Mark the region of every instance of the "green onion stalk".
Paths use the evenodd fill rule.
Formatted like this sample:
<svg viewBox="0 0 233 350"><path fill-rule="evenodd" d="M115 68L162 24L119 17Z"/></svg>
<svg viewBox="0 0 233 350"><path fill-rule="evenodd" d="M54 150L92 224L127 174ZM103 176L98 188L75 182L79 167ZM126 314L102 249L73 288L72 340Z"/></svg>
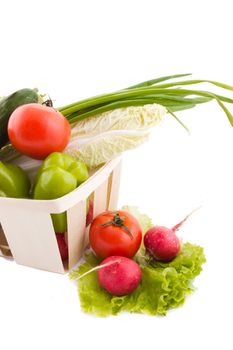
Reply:
<svg viewBox="0 0 233 350"><path fill-rule="evenodd" d="M68 120L72 124L92 116L108 111L119 108L131 106L143 106L143 105L156 103L164 106L171 115L181 124L186 128L184 124L179 119L175 114L175 112L192 108L199 104L215 100L222 109L227 117L231 125L233 126L233 116L224 103L233 103L233 99L204 90L198 90L185 88L185 86L193 85L201 83L208 83L216 86L220 88L233 91L233 87L229 85L215 81L209 80L185 80L169 82L164 83L165 81L177 78L182 78L191 74L178 74L176 75L166 76L150 80L134 85L122 90L93 97L86 99L58 108L58 109Z"/></svg>

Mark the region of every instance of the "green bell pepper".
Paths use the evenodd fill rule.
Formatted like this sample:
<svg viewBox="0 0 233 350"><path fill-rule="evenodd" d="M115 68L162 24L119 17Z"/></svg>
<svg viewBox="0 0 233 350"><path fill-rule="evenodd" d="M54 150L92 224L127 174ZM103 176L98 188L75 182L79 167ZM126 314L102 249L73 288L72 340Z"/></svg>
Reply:
<svg viewBox="0 0 233 350"><path fill-rule="evenodd" d="M44 161L38 172L35 185L34 187L33 196L34 199L55 199L61 197L70 192L74 190L75 188L88 179L89 176L87 166L82 162L69 155L64 153L54 152L49 155ZM67 217L66 212L59 214L53 214L51 215L55 232L58 233L67 232Z"/></svg>
<svg viewBox="0 0 233 350"><path fill-rule="evenodd" d="M28 177L26 173L18 166L14 164L7 163L0 161L0 196L3 197L24 198L28 198L29 196L30 186L30 182Z"/></svg>

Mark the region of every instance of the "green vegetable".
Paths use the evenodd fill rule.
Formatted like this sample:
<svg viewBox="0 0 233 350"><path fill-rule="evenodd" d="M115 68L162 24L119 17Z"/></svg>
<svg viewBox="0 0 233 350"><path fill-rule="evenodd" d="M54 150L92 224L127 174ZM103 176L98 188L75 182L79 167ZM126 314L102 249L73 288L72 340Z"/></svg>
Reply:
<svg viewBox="0 0 233 350"><path fill-rule="evenodd" d="M165 315L169 309L178 307L184 303L187 295L191 293L194 289L192 282L195 277L201 273L202 265L206 260L202 247L188 243L184 243L182 247L180 254L172 261L168 263L157 262L144 257L144 248L141 248L140 252L136 255L135 259L140 265L142 272L142 280L139 286L132 294L119 297L113 296L101 288L98 282L97 273L93 272L81 278L78 282L78 289L81 306L84 312L91 313L103 317L110 315L115 315L124 310L130 312L143 313L153 315ZM70 278L75 279L92 268L98 265L100 262L96 256L89 252L85 257L85 262L81 264L78 268L70 273ZM137 217L144 233L149 228L153 226L152 220L145 215L141 215L136 207L124 207L124 210L128 210Z"/></svg>
<svg viewBox="0 0 233 350"><path fill-rule="evenodd" d="M187 89L181 88L185 85L193 85L201 83L208 83L224 89L232 91L233 87L229 85L209 80L196 80L176 81L171 83L159 84L164 81L189 75L190 74L179 74L177 75L167 76L143 82L123 90L90 98L59 108L63 115L65 115L71 124L95 115L111 110L131 106L139 106L156 103L166 107L169 113L174 117L184 126L182 122L174 115L174 111L177 111L195 107L197 104L204 103L215 100L223 110L228 118L231 125L233 126L233 117L223 102L233 103L233 99L210 92L202 90Z"/></svg>
<svg viewBox="0 0 233 350"><path fill-rule="evenodd" d="M29 197L30 186L30 182L28 177L26 173L19 167L17 165L5 163L0 161L0 196L3 197L21 198L25 198Z"/></svg>
<svg viewBox="0 0 233 350"><path fill-rule="evenodd" d="M37 91L32 89L21 89L6 97L0 100L0 147L4 146L8 141L9 140L7 130L8 121L13 111L18 107L25 104L38 102L39 98Z"/></svg>
<svg viewBox="0 0 233 350"><path fill-rule="evenodd" d="M136 147L148 139L150 129L155 125L159 123L166 112L166 109L159 105L154 104L146 106L130 107L117 109L99 114L94 117L79 121L72 126L71 141L65 151L66 152L82 160L87 164L89 168L94 168L108 161L124 151Z"/></svg>
<svg viewBox="0 0 233 350"><path fill-rule="evenodd" d="M171 263L160 263L156 262L143 265L141 262L140 266L142 270L142 282L132 294L120 297L112 296L100 287L98 282L97 273L93 272L80 279L78 283L78 288L81 306L84 312L96 314L98 316L106 316L111 314L115 315L124 310L131 312L144 313L152 315L165 315L169 309L178 307L184 303L186 296L194 290L192 282L195 277L200 274L202 265L205 261L203 250L200 246L193 245L189 243L185 243L182 248L181 252ZM91 253L86 256L86 260L77 270L70 273L70 278L74 279L99 264L101 262Z"/></svg>
<svg viewBox="0 0 233 350"><path fill-rule="evenodd" d="M86 165L81 161L76 160L71 155L55 152L49 155L44 161L41 166L38 172L33 194L33 199L53 199L61 197L73 190L82 183L87 180L88 176L88 171ZM66 212L59 214L52 214L52 219L55 232L66 232L67 228L67 221Z"/></svg>

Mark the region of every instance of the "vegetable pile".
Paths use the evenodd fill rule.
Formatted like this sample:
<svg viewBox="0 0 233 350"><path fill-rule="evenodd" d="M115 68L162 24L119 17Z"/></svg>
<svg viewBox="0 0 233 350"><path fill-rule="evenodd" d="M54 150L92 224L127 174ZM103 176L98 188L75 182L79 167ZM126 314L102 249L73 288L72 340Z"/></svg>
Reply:
<svg viewBox="0 0 233 350"><path fill-rule="evenodd" d="M161 121L167 112L178 121L183 127L187 129L183 122L177 117L176 112L192 108L200 104L215 100L224 112L233 127L233 117L226 104L233 104L233 99L210 91L193 89L193 85L204 83L226 90L233 91L233 86L211 80L181 80L191 74L178 74L149 80L121 90L85 99L59 108L51 110L52 100L44 101L34 90L24 89L0 100L0 146L5 146L0 152L0 159L6 161L13 160L29 173L34 173L39 163L21 155L23 153L37 159L56 150L66 152L83 161L90 169L98 167L125 151L136 147L147 140L151 129ZM29 117L27 124L31 118L39 125L35 128L31 127L23 128L22 133L17 130L7 133L7 124L10 116L16 107L26 104L33 104L36 102L45 104L36 110L35 115ZM48 126L51 132L47 133L48 122L47 118L36 118L40 113L40 109L44 109L50 114L56 115L57 123ZM69 133L68 122L71 128L71 137L68 143ZM40 144L39 149L35 151L33 144ZM10 144L6 144L11 134L11 141L15 148ZM65 118L57 118L62 114ZM30 106L22 108L28 110ZM18 109L16 114L20 114ZM19 124L14 123L14 127ZM30 135L29 140L26 138Z"/></svg>
<svg viewBox="0 0 233 350"><path fill-rule="evenodd" d="M218 88L233 91L233 86L210 80L179 80L190 74L179 74L154 79L111 93L96 96L55 109L50 99L45 101L36 89L22 89L0 100L0 197L26 198L47 200L58 198L72 191L89 178L89 170L95 169L127 150L134 148L147 140L151 129L161 121L167 112L186 129L184 123L176 116L176 112L192 108L199 104L215 100L226 115L233 127L233 117L225 104L233 103L233 99L208 91L195 89L191 86L201 83L211 84ZM93 203L87 198L87 210L86 225L90 225L90 243L92 250L85 255L85 261L69 275L73 279L79 278L78 289L83 310L101 316L118 313L123 310L152 314L165 315L168 309L182 305L187 294L193 290L192 281L201 271L205 258L203 248L189 243L182 244L176 235L176 231L186 219L171 229L161 226L154 226L149 218L130 208L113 212L105 212L93 219ZM62 260L68 259L68 249L66 239L67 223L66 212L59 214L52 214L51 217Z"/></svg>
<svg viewBox="0 0 233 350"><path fill-rule="evenodd" d="M108 225L108 231L111 235L111 239L106 238L105 228L97 216L102 230L102 240L98 231L96 239L106 250L108 257L101 262L101 258L94 253L94 249L91 242L92 250L87 251L82 262L77 269L70 272L70 277L73 281L78 279L78 291L82 310L87 313L91 313L103 317L110 315L117 315L119 312L124 311L154 315L165 315L169 309L178 307L184 303L187 295L191 293L194 289L192 283L195 277L199 275L202 270L202 265L206 260L202 247L189 243L182 244L178 254L168 261L161 261L147 253L143 243L140 248L132 260L126 257L111 255L111 251L110 247L115 245L115 252L120 251L120 237L125 237L126 233L121 226L121 234L118 227L111 226L112 231L115 231L115 237L118 237L119 243L115 243L114 232L111 233ZM123 213L127 212L137 220L145 236L154 226L150 218L143 214L133 207L125 207ZM106 213L102 213L101 218L105 217Z"/></svg>

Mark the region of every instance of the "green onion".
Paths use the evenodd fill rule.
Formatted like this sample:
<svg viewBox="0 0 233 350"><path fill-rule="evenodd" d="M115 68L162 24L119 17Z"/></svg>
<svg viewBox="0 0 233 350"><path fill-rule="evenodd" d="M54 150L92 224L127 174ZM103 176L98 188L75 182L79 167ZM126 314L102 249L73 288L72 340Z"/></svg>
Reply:
<svg viewBox="0 0 233 350"><path fill-rule="evenodd" d="M124 107L135 106L157 103L164 106L171 115L183 126L187 129L183 123L178 119L174 112L192 108L199 104L215 100L225 113L231 125L233 126L233 117L232 115L224 103L233 103L233 99L204 90L186 89L182 86L189 85L193 85L201 83L208 83L223 89L233 91L233 87L226 84L210 80L202 80L204 79L179 81L160 84L162 82L176 78L181 78L191 74L178 74L176 75L166 76L150 80L134 85L122 90L111 93L96 96L76 102L60 108L59 110L68 120L71 124L89 117L111 110Z"/></svg>
<svg viewBox="0 0 233 350"><path fill-rule="evenodd" d="M180 74L168 76L166 76L154 79L146 81L143 82L129 87L126 89L129 89L141 87L150 86L161 82L175 78L178 78L186 76L191 75L191 73L188 73L184 74Z"/></svg>

